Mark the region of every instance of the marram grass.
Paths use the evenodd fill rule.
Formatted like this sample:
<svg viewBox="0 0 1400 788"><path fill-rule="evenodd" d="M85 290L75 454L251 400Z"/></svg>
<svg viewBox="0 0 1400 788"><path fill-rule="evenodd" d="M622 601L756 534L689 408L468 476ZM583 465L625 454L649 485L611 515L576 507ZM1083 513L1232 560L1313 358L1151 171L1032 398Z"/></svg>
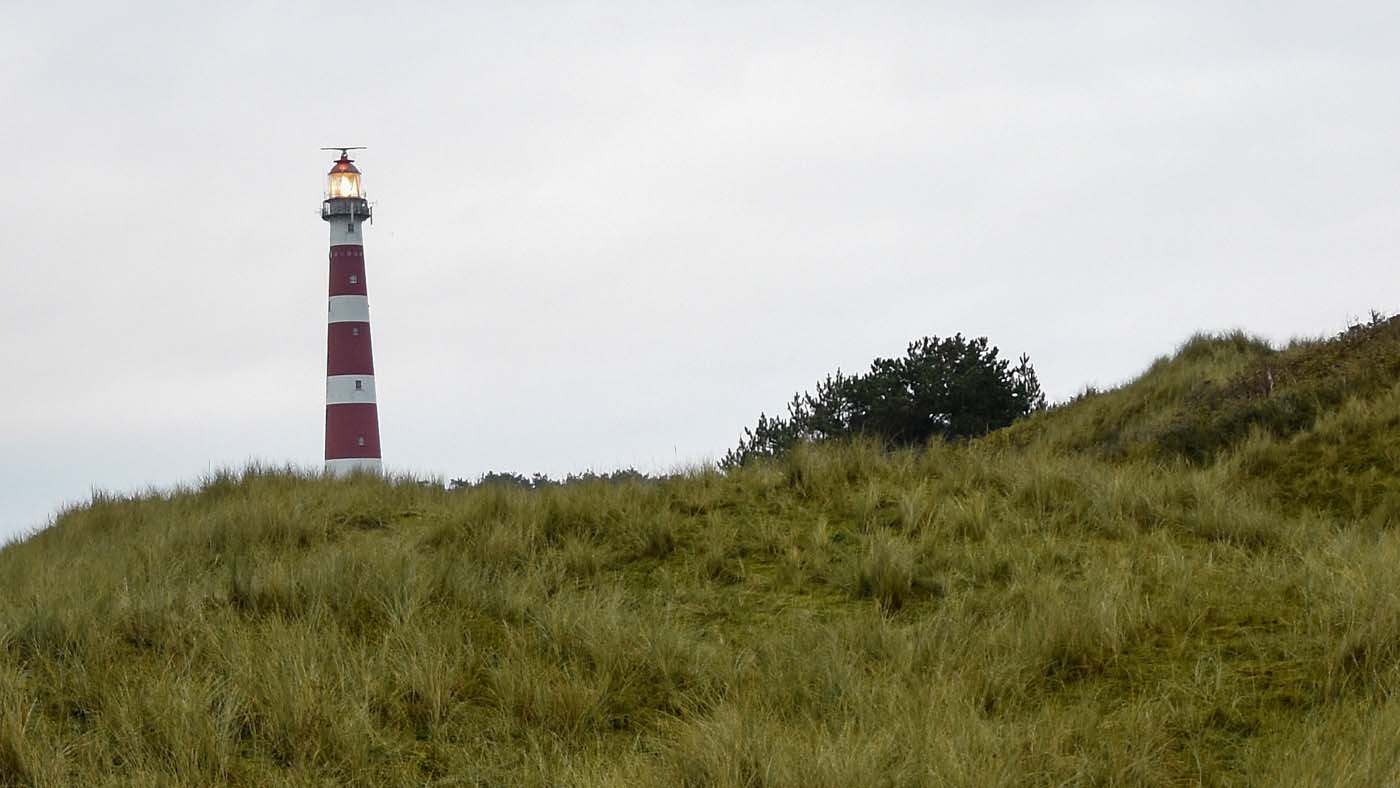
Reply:
<svg viewBox="0 0 1400 788"><path fill-rule="evenodd" d="M0 786L766 786L1389 785L1400 777L1400 537L1394 472L1400 468L1400 389L1368 378L1353 398L1323 399L1304 426L1253 418L1206 459L1179 456L1168 438L1215 422L1210 407L1266 410L1253 395L1202 393L1200 379L1224 391L1266 358L1289 370L1290 354L1325 352L1334 342L1278 351L1228 336L1198 339L1133 385L1071 404L981 443L888 453L869 443L803 447L786 459L724 473L699 470L660 482L590 483L527 491L492 485L450 492L409 479L329 479L263 469L218 475L189 490L132 497L98 496L0 556Z"/></svg>

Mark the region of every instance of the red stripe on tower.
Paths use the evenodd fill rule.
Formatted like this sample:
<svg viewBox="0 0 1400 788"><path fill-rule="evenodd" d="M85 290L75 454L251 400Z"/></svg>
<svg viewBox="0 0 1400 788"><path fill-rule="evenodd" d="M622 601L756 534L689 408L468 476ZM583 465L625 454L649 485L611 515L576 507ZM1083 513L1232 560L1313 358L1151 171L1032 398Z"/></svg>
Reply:
<svg viewBox="0 0 1400 788"><path fill-rule="evenodd" d="M330 233L325 454L326 472L339 475L357 471L380 472L382 467L362 234L364 221L370 217L370 207L362 191L361 175L348 156L348 148L333 148L342 152L329 173L327 195L322 208L322 218L329 223Z"/></svg>
<svg viewBox="0 0 1400 788"><path fill-rule="evenodd" d="M347 402L327 407L326 442L328 458L347 459L380 459L377 423L377 407L375 403L361 403Z"/></svg>
<svg viewBox="0 0 1400 788"><path fill-rule="evenodd" d="M373 362L371 344L371 333L368 323L347 322L343 323L331 323L328 327L327 377L358 374L373 376Z"/></svg>

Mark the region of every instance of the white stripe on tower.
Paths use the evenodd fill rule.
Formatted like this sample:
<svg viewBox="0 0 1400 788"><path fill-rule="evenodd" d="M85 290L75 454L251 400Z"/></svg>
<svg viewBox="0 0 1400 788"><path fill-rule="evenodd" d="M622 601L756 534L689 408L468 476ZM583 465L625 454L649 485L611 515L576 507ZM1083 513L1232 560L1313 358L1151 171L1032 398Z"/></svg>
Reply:
<svg viewBox="0 0 1400 788"><path fill-rule="evenodd" d="M373 375L353 375L330 375L327 379L327 404L358 403L376 403Z"/></svg>
<svg viewBox="0 0 1400 788"><path fill-rule="evenodd" d="M332 295L329 300L329 323L348 322L369 323L369 317L368 298L364 295Z"/></svg>
<svg viewBox="0 0 1400 788"><path fill-rule="evenodd" d="M352 458L344 459L327 459L325 463L325 469L328 474L339 476L349 475L356 472L366 472L378 474L382 472L382 461L378 458L364 459Z"/></svg>

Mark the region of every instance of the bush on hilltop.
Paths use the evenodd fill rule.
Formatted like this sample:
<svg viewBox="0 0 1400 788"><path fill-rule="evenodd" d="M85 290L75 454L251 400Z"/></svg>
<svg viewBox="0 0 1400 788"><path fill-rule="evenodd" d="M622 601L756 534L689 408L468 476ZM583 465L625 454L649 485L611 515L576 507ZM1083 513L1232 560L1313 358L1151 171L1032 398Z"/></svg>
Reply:
<svg viewBox="0 0 1400 788"><path fill-rule="evenodd" d="M981 436L1045 406L1046 401L1028 355L1022 355L1014 367L985 336L969 340L958 333L951 338L925 337L911 342L903 359L876 358L866 375L845 375L839 370L816 384L816 394L797 393L787 405L788 415L771 417L765 413L720 463L723 468L739 467L754 458L784 454L799 442L858 436L875 437L891 447L919 446L934 438L957 440Z"/></svg>

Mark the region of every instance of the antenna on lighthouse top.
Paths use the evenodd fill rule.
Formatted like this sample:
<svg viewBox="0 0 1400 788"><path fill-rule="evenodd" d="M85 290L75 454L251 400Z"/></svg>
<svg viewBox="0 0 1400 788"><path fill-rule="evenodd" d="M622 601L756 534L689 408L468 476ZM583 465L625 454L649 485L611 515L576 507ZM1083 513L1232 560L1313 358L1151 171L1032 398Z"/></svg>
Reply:
<svg viewBox="0 0 1400 788"><path fill-rule="evenodd" d="M333 151L337 150L341 152L342 159L348 159L348 151L353 150L358 150L367 149L367 146L334 146L330 147L323 147L319 150L328 151Z"/></svg>

